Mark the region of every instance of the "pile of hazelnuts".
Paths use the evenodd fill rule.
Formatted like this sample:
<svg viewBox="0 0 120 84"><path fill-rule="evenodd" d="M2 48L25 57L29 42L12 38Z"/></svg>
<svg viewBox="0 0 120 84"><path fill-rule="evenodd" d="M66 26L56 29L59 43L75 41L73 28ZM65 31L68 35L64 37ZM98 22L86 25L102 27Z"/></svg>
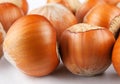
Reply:
<svg viewBox="0 0 120 84"><path fill-rule="evenodd" d="M47 0L47 3L45 5L28 12L28 2L25 0L0 0L0 56L5 58L13 65L19 70L28 75L33 76L43 76L48 75L53 72L57 68L60 63L60 58L63 64L68 70L74 74L82 76L94 76L105 72L108 68L112 62L116 71L120 76L120 38L119 34L120 30L120 9L119 5L120 0Z"/></svg>

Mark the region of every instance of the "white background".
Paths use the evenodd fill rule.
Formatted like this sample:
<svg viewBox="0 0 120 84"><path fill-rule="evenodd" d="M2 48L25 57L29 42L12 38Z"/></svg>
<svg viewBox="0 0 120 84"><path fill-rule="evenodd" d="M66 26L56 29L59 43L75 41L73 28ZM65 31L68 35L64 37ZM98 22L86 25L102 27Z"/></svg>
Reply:
<svg viewBox="0 0 120 84"><path fill-rule="evenodd" d="M51 74L47 76L41 77L31 77L26 75L22 73L11 65L10 63L6 61L4 57L0 60L0 84L120 84L120 76L119 78L112 66L108 68L106 72L103 74L98 76L92 77L82 77L71 74L65 67L61 64L56 71ZM45 4L46 0L28 0L29 4L29 10L31 10L37 7L39 7Z"/></svg>

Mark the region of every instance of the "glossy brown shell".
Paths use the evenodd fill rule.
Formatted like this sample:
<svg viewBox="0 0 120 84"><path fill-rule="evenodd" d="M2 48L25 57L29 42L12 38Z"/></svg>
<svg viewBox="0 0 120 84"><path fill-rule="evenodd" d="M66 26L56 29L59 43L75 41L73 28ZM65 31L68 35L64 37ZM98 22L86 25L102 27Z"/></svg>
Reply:
<svg viewBox="0 0 120 84"><path fill-rule="evenodd" d="M24 15L23 11L18 7L16 5L9 3L1 3L0 6L0 21L2 24L5 31L7 32L12 24L18 19Z"/></svg>
<svg viewBox="0 0 120 84"><path fill-rule="evenodd" d="M59 59L57 55L56 48L56 32L53 27L47 19L42 16L36 15L29 15L21 18L16 22L12 25L6 36L4 43L4 51L6 55L5 55L8 60L9 61L11 62L12 60L12 63L25 73L29 75L36 76L42 76L47 75L55 70L57 66L59 63Z"/></svg>
<svg viewBox="0 0 120 84"><path fill-rule="evenodd" d="M113 34L111 32L104 28L98 29L92 29L87 31L81 32L83 31L76 31L74 30L81 28L79 27L87 28L82 24L77 24L73 30L73 27L70 28L65 31L64 32L61 37L60 44L60 52L62 60L65 65L72 73L83 76L91 76L96 75L102 73L108 68L111 63L111 53L115 40ZM90 27L89 25L88 27Z"/></svg>
<svg viewBox="0 0 120 84"><path fill-rule="evenodd" d="M110 26L110 24L113 18L114 18L120 14L120 9L112 5L110 5L106 3L102 4L98 4L87 13L84 18L83 22L86 23L99 26L102 27L109 28Z"/></svg>
<svg viewBox="0 0 120 84"><path fill-rule="evenodd" d="M119 76L120 74L120 36L119 36L114 46L112 54L112 62L115 69Z"/></svg>

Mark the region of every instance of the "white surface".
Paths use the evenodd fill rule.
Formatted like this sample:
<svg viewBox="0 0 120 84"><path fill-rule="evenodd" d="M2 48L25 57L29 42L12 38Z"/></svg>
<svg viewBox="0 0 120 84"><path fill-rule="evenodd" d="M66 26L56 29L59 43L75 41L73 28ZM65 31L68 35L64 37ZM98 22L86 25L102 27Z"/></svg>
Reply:
<svg viewBox="0 0 120 84"><path fill-rule="evenodd" d="M35 8L45 5L47 0L27 0L29 4L29 11Z"/></svg>
<svg viewBox="0 0 120 84"><path fill-rule="evenodd" d="M47 76L41 77L35 78L37 77L31 77L26 75L22 73L5 60L4 57L0 60L0 84L120 84L120 79L114 70L112 66L108 69L107 70L104 74L98 76L92 77L82 77L71 74L68 70L67 72L66 68L62 65L60 65L58 69L53 73ZM28 0L30 6L29 9L31 10L37 7L39 7L45 4L46 0Z"/></svg>
<svg viewBox="0 0 120 84"><path fill-rule="evenodd" d="M31 77L26 75L22 73L17 69L10 64L3 58L2 58L0 62L0 84L120 84L120 79L114 70L112 66L108 69L107 70L105 73L94 77L79 77L81 76L74 75L67 70L62 64L61 64L56 71L51 74L47 76L41 77Z"/></svg>

